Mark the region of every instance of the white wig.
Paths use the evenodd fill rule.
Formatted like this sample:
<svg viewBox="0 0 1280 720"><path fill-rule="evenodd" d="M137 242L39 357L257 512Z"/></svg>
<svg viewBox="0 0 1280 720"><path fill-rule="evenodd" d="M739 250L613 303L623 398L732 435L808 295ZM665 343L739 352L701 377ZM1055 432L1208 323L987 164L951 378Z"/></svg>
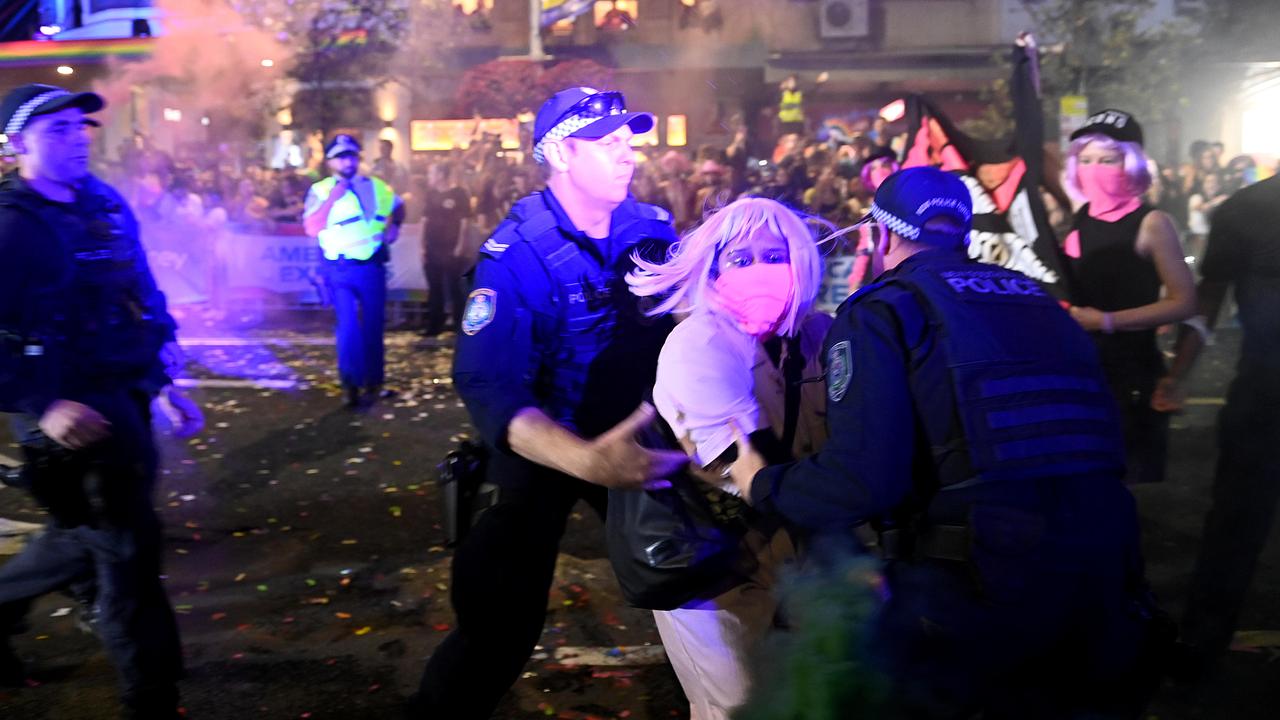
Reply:
<svg viewBox="0 0 1280 720"><path fill-rule="evenodd" d="M734 201L685 234L681 241L672 246L664 263L649 262L635 253L632 258L637 267L626 278L632 293L640 297L655 296L664 298L647 314L658 315L705 306L716 312L716 304L707 302L714 293L712 286L719 273L717 261L724 248L733 241L764 230L786 241L793 278L794 291L778 327L778 334L789 336L796 334L813 305L821 285L823 265L814 232L798 214L774 199L747 197Z"/></svg>

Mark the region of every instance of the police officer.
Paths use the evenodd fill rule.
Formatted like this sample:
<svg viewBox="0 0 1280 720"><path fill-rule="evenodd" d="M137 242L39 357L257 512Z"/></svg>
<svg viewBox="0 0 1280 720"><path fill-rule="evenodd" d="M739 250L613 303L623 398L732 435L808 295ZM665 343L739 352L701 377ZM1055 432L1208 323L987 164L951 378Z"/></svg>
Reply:
<svg viewBox="0 0 1280 720"><path fill-rule="evenodd" d="M973 215L969 195L960 179L931 168L911 168L888 177L875 196L870 215L886 229L872 259L886 273L842 305L824 345L830 438L819 454L793 464L764 468L759 456L742 443L731 476L754 506L827 539L868 521L879 531L889 598L869 630L873 660L890 680L897 717L968 717L980 711L1020 717L1054 717L1077 704L1110 709L1112 684L1132 668L1145 626L1131 605L1129 589L1141 579L1134 501L1121 483L1123 456L1115 408L1088 337L1037 283L1018 273L968 260L964 246Z"/></svg>
<svg viewBox="0 0 1280 720"><path fill-rule="evenodd" d="M385 264L390 259L389 248L398 238L405 214L401 200L387 184L378 178L358 174L361 146L351 135L339 134L326 145L325 154L331 176L314 184L308 191L304 208L304 226L307 233L318 240L324 258L322 274L335 309L339 373L348 407L358 406L362 388L371 400L380 394L384 380L384 351L383 332L386 296Z"/></svg>
<svg viewBox="0 0 1280 720"><path fill-rule="evenodd" d="M119 193L89 173L89 114L103 108L103 100L94 93L75 93L53 86L33 84L16 88L0 104L0 126L21 167L0 182L0 410L11 414L24 452L31 494L49 512L48 526L21 553L0 568L0 649L8 651L7 638L29 600L96 574L99 633L119 673L123 700L133 718L177 718L177 680L183 666L176 626L160 577L161 531L152 503L157 461L148 406L153 397L184 434L198 432L202 423L198 408L171 385L170 376L182 358L175 341L175 326L151 275L139 240L137 221Z"/></svg>
<svg viewBox="0 0 1280 720"><path fill-rule="evenodd" d="M409 710L411 718L487 719L521 671L541 633L560 540L573 505L584 498L602 515L608 487L634 488L671 472L685 462L684 454L644 450L634 441L634 431L652 419L653 409L641 403L654 381L657 359L671 322L646 319L624 283L633 252L662 255L675 238L667 211L635 201L628 193L635 162L629 138L654 126L651 114L627 112L621 93L571 87L556 94L543 105L535 118L533 157L543 167L547 188L519 200L482 248L464 314L454 367L454 383L490 453L487 477L500 488L498 501L480 519L454 557L452 591L457 626L432 655Z"/></svg>
<svg viewBox="0 0 1280 720"><path fill-rule="evenodd" d="M779 86L780 95L777 116L781 135L794 134L803 135L808 131L806 114L804 108L804 90L801 86L798 76L793 73L783 80ZM813 87L814 91L829 80L829 73L823 71L817 78Z"/></svg>

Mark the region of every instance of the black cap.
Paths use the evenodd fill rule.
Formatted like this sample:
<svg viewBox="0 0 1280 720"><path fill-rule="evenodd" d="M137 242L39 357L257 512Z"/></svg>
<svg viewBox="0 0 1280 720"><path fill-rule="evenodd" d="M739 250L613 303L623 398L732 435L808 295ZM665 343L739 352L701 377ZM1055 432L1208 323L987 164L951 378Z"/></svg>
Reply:
<svg viewBox="0 0 1280 720"><path fill-rule="evenodd" d="M53 113L69 107L77 107L87 114L99 111L105 106L105 102L101 96L91 92L74 93L63 88L46 84L32 83L13 89L0 103L0 133L11 136L21 132L32 117ZM91 124L98 125L95 121L89 120Z"/></svg>
<svg viewBox="0 0 1280 720"><path fill-rule="evenodd" d="M1100 134L1121 142L1130 142L1143 145L1143 133L1140 125L1129 113L1114 109L1106 109L1090 116L1086 121L1085 125L1073 132L1070 136L1071 141L1088 134Z"/></svg>
<svg viewBox="0 0 1280 720"><path fill-rule="evenodd" d="M331 159L347 153L354 153L359 154L362 149L360 144L355 138L348 134L338 134L325 146L325 155L326 159Z"/></svg>

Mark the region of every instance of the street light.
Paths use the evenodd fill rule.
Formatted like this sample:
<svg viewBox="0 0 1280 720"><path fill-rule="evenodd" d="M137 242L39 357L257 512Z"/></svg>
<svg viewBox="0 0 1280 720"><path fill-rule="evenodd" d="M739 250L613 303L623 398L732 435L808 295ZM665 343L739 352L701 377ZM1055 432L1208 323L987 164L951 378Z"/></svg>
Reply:
<svg viewBox="0 0 1280 720"><path fill-rule="evenodd" d="M56 68L56 72L61 75L68 76L74 74L74 69L70 66L65 65L61 65Z"/></svg>

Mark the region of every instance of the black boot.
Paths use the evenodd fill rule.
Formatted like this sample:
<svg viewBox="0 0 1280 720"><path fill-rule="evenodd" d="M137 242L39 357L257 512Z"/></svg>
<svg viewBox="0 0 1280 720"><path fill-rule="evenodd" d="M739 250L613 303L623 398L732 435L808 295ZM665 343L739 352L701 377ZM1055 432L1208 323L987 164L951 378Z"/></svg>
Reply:
<svg viewBox="0 0 1280 720"><path fill-rule="evenodd" d="M22 663L10 646L9 640L7 636L0 638L0 687L23 687L25 683L25 671Z"/></svg>
<svg viewBox="0 0 1280 720"><path fill-rule="evenodd" d="M359 387L354 385L344 385L345 400L344 403L346 407L351 408L359 407L361 398Z"/></svg>

